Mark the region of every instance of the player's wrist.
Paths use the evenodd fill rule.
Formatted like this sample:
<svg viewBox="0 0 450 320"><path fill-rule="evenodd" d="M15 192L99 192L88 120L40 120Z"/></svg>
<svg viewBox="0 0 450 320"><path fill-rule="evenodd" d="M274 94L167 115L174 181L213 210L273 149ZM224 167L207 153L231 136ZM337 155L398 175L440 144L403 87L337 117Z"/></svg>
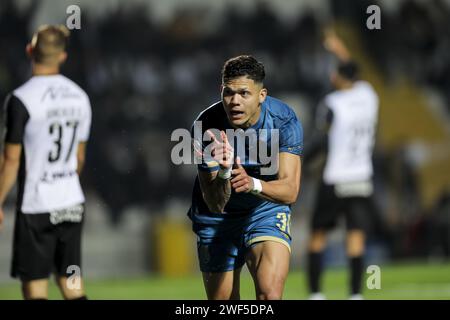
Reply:
<svg viewBox="0 0 450 320"><path fill-rule="evenodd" d="M256 178L252 177L253 182L253 186L251 191L249 191L253 194L260 194L262 191L262 184L261 180Z"/></svg>
<svg viewBox="0 0 450 320"><path fill-rule="evenodd" d="M232 171L232 167L231 166L227 168L220 166L219 169L217 176L222 179L227 180L231 178Z"/></svg>

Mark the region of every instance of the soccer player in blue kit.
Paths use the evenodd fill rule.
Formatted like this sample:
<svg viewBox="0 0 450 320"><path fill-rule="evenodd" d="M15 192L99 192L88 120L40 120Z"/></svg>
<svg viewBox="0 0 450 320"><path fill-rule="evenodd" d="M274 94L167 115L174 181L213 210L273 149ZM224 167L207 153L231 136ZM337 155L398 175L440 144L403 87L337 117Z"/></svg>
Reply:
<svg viewBox="0 0 450 320"><path fill-rule="evenodd" d="M245 262L254 280L257 300L281 299L289 267L291 245L290 222L291 206L296 200L300 189L301 159L303 148L303 132L302 127L293 110L283 102L267 95L263 82L265 76L264 65L251 56L241 55L225 61L222 72L221 100L204 110L196 119L192 130L197 151L202 157L194 187L189 216L193 223L193 230L197 234L198 258L208 299L239 299L240 273ZM237 131L245 134L254 132L258 137L245 143L245 154L238 153L230 133ZM272 159L276 161L275 171L271 172L261 160L261 145L265 146ZM253 148L259 148L258 158L253 160L249 155ZM196 123L201 125L201 139L194 134Z"/></svg>

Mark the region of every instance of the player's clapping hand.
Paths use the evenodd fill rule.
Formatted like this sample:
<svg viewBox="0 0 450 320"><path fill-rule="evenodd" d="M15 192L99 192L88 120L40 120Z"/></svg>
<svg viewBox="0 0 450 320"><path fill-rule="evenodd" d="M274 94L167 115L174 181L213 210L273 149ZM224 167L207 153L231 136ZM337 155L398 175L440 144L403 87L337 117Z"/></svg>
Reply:
<svg viewBox="0 0 450 320"><path fill-rule="evenodd" d="M234 168L236 168L232 170L232 175L233 177L231 181L231 185L235 192L238 193L247 193L253 190L253 180L247 173L241 164L240 158L236 156L236 162Z"/></svg>
<svg viewBox="0 0 450 320"><path fill-rule="evenodd" d="M208 135L211 137L213 145L211 149L211 154L213 158L222 168L227 169L232 167L233 163L234 150L232 148L224 131L220 131L220 136L222 141L219 141L211 131L207 130Z"/></svg>

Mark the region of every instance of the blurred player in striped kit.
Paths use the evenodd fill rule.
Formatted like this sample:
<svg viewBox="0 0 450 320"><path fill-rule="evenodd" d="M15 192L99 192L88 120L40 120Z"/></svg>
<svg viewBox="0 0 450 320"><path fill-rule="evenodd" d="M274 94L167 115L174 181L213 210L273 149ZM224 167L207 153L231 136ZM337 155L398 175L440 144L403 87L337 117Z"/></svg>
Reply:
<svg viewBox="0 0 450 320"><path fill-rule="evenodd" d="M321 151L326 151L326 161L322 176L311 223L311 234L309 244L308 278L311 299L325 299L320 287L320 279L323 272L322 254L326 244L326 233L335 226L340 214L344 214L347 230L346 249L350 267L350 299L362 299L361 290L361 283L363 272L366 230L371 217L375 214L372 198L373 192L373 172L372 157L378 114L378 98L370 83L357 79L358 65L352 60L348 51L341 40L333 33L328 33L325 40L325 47L337 56L339 60L337 71L331 75L331 81L336 90L325 96L317 112L316 127L319 134L305 151L305 163Z"/></svg>

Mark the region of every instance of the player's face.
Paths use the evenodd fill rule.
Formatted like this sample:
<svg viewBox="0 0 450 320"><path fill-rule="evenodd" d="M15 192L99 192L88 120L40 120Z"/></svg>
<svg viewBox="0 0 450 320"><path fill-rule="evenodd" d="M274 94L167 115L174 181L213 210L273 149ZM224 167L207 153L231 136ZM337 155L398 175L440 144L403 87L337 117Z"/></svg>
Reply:
<svg viewBox="0 0 450 320"><path fill-rule="evenodd" d="M230 123L233 127L243 128L247 128L257 123L261 110L260 106L267 96L267 91L260 83L256 83L251 79L245 76L244 76L230 80L222 85L222 100L226 114Z"/></svg>

